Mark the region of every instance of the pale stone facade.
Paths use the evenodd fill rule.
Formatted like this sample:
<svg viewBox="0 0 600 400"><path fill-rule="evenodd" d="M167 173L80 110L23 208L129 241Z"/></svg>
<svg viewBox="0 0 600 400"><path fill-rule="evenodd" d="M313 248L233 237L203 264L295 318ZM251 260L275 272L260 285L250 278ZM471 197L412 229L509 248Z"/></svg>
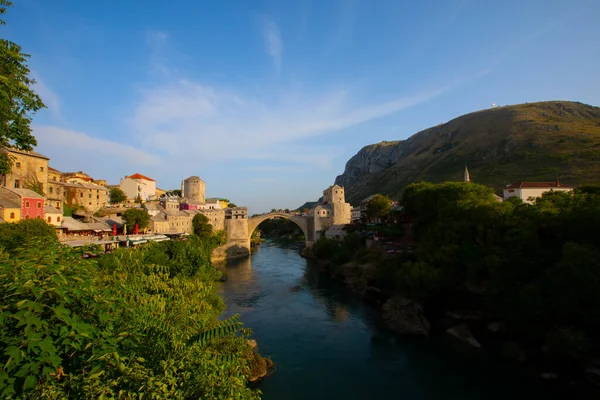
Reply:
<svg viewBox="0 0 600 400"><path fill-rule="evenodd" d="M9 155L12 159L13 165L9 174L4 175L0 175L0 185L10 188L29 188L33 185L39 185L41 190L45 193L47 188L48 174L48 166L49 158L34 151L24 151L11 148L2 148L0 151Z"/></svg>
<svg viewBox="0 0 600 400"><path fill-rule="evenodd" d="M225 230L225 210L219 209L208 209L206 210L202 210L198 211L203 214L208 218L209 222L213 227L213 230Z"/></svg>
<svg viewBox="0 0 600 400"><path fill-rule="evenodd" d="M45 218L47 223L54 226L61 226L63 218L63 214L62 211L54 207L46 205L44 209Z"/></svg>
<svg viewBox="0 0 600 400"><path fill-rule="evenodd" d="M531 204L534 203L536 198L541 197L543 193L554 191L570 191L574 188L562 185L557 181L555 182L523 182L507 185L504 189L504 201L512 197L516 197L527 203Z"/></svg>
<svg viewBox="0 0 600 400"><path fill-rule="evenodd" d="M344 188L338 185L333 185L323 191L323 199L322 201L323 205L328 205L331 209L333 224L338 225L349 224L351 221L351 208L350 204L345 202L345 197Z"/></svg>
<svg viewBox="0 0 600 400"><path fill-rule="evenodd" d="M106 187L90 183L52 183L62 186L62 191L65 202L70 206L79 205L83 207L88 211L94 212L105 207L109 202L109 191Z"/></svg>
<svg viewBox="0 0 600 400"><path fill-rule="evenodd" d="M148 201L154 199L156 196L156 183L153 179L137 173L126 177L120 181L120 187L130 200L140 199L143 201Z"/></svg>

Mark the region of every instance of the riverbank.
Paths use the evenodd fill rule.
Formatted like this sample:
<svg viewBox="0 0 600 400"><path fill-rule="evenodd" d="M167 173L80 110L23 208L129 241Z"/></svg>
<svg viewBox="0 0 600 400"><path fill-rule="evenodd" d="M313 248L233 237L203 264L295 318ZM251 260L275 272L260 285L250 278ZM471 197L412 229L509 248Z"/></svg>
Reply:
<svg viewBox="0 0 600 400"><path fill-rule="evenodd" d="M518 343L514 338L504 322L480 309L468 306L482 301L485 296L481 289L477 287L465 288L464 298L449 304L440 304L442 297L426 301L421 301L400 295L389 282L381 283L382 270L398 261L398 257L387 255L383 252L373 251L355 247L359 256L351 261L340 263L333 262L336 258L344 260L347 255L340 257L341 253L331 255L326 259L318 258L313 249L305 249L301 251L302 256L314 261L322 271L340 282L355 295L376 310L388 329L402 336L419 336L443 343L461 356L471 359L484 357L492 362L509 366L515 376L524 379L532 385L542 385L547 389L573 399L596 399L600 392L594 384L596 377L594 370L600 366L598 363L590 363L586 369L592 373L584 377L544 360L546 349L537 349L532 345ZM468 308L459 308L460 304Z"/></svg>

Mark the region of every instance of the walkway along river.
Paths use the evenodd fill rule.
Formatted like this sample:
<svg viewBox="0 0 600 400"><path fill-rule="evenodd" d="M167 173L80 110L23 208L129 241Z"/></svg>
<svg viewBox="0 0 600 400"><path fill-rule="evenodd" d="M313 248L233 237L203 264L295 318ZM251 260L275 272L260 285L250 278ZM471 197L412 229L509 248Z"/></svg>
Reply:
<svg viewBox="0 0 600 400"><path fill-rule="evenodd" d="M383 399L396 398L405 400L420 399L504 399L565 398L548 392L524 379L520 380L505 366L492 365L480 357L470 357L456 353L443 343L430 339L401 337L385 330L380 322L378 313L319 270L318 266L299 255L300 244L269 241L263 244L247 259L230 261L227 266L228 280L222 284L221 291L228 306L227 315L239 313L246 326L252 329L261 354L272 358L276 366L274 373L256 385L263 391L263 399Z"/></svg>

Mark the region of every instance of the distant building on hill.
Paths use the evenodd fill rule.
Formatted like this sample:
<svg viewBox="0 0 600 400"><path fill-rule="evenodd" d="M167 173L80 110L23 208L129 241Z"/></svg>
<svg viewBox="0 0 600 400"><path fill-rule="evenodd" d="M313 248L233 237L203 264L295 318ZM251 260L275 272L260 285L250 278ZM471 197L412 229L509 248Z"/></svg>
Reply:
<svg viewBox="0 0 600 400"><path fill-rule="evenodd" d="M554 182L520 182L507 185L503 190L504 194L504 201L512 197L516 197L527 203L533 203L537 197L541 197L543 193L554 191L569 191L573 190L573 187L561 185L558 180Z"/></svg>

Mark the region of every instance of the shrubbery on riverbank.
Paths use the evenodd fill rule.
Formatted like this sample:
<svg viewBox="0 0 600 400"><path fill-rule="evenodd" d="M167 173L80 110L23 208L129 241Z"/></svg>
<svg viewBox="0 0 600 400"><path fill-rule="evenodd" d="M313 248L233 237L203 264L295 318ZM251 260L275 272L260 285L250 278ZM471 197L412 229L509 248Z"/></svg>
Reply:
<svg viewBox="0 0 600 400"><path fill-rule="evenodd" d="M152 243L137 249L120 249L97 260L82 260L80 251L59 244L54 236L43 230L24 227L34 222L25 221L2 230L13 229L27 236L16 245L3 246L0 255L0 354L2 368L0 372L0 397L43 398L137 398L141 396L152 398L224 398L247 399L258 398L260 393L247 388L246 383L254 356L246 341L249 331L244 329L236 317L223 321L217 320L225 305L215 291L215 283L220 274L209 262L214 242L194 237L185 242Z"/></svg>
<svg viewBox="0 0 600 400"><path fill-rule="evenodd" d="M364 285L389 290L389 295L409 297L421 301L429 312L435 312L438 316L451 309L476 309L505 325L513 340L536 353L555 368L566 372L581 369L592 354L597 354L600 334L600 196L597 187L581 187L573 193L558 192L548 193L531 205L514 200L499 202L494 199L492 189L481 185L457 183L434 184L421 183L410 185L405 191L403 201L406 211L414 218L415 252L389 257L372 256L370 261L364 262L366 250L344 242L338 243L322 240L315 244L314 256L330 260L335 266L352 260L364 266L349 272L362 274Z"/></svg>

